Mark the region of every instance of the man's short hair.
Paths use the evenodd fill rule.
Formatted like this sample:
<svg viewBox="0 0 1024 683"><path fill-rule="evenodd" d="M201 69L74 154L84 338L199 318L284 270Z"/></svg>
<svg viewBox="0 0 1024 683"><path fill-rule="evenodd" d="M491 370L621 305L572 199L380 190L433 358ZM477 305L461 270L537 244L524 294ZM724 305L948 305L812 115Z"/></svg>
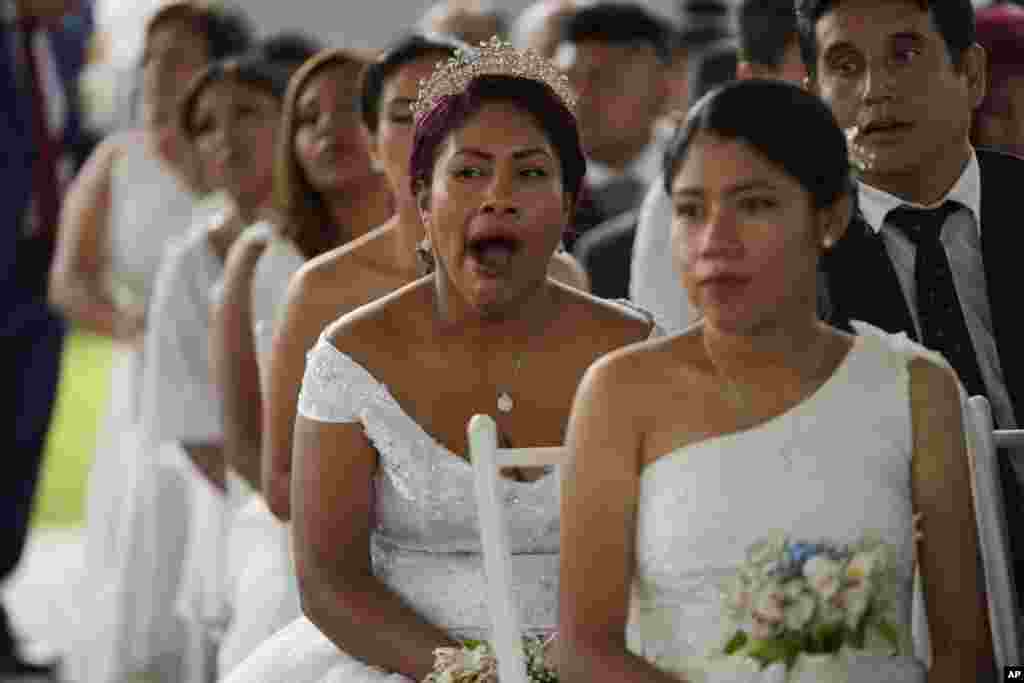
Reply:
<svg viewBox="0 0 1024 683"><path fill-rule="evenodd" d="M951 60L955 66L959 67L964 53L975 41L975 15L972 0L913 0L922 11L930 11L934 23L945 44ZM809 74L814 75L817 61L816 26L819 19L842 0L797 0L796 8L798 32L802 57Z"/></svg>
<svg viewBox="0 0 1024 683"><path fill-rule="evenodd" d="M667 25L640 5L629 3L603 2L582 7L568 17L563 27L563 41L575 44L588 41L593 41L611 44L645 44L652 47L660 61L667 64L671 58L671 31Z"/></svg>
<svg viewBox="0 0 1024 683"><path fill-rule="evenodd" d="M787 46L797 38L797 21L793 0L742 0L737 13L738 26L739 54L741 60L768 67L779 67L783 60Z"/></svg>

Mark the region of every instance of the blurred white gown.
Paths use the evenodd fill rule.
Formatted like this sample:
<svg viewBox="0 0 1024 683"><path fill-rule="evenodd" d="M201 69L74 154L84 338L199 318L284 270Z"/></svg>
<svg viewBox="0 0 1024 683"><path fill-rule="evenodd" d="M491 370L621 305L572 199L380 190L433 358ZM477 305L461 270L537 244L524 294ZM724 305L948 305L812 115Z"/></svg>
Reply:
<svg viewBox="0 0 1024 683"><path fill-rule="evenodd" d="M227 596L231 611L230 621L218 654L218 671L221 676L227 675L263 642L301 615L297 583L291 558L290 527L276 518L267 506L264 499L233 471L229 470L228 477L230 517L227 545ZM267 239L267 246L258 261L253 275L251 309L254 339L262 378L267 368L275 319L279 317L290 278L305 262L291 241L275 236L269 223L261 222L249 227L247 234Z"/></svg>
<svg viewBox="0 0 1024 683"><path fill-rule="evenodd" d="M914 573L912 531L911 470L912 443L908 359L929 353L900 336L893 336L857 322L858 335L851 351L830 378L814 394L790 410L751 429L715 437L669 452L646 467L641 475L636 538L636 568L627 631L627 647L662 670L683 675L693 683L717 681L775 681L772 673L740 675L718 671L704 656L713 647L724 643L720 587L744 560L745 548L776 530L800 540L830 539L840 543L853 543L872 531L892 546L900 580L898 599L901 622L910 629ZM917 657L858 657L850 671L850 683L924 683L927 635L914 635ZM915 613L915 629L927 629L925 617Z"/></svg>
<svg viewBox="0 0 1024 683"><path fill-rule="evenodd" d="M79 683L122 683L133 672L147 670L161 673L159 681L180 680L185 635L172 611L185 540L187 495L181 478L158 465L162 457L140 426L141 388L144 360L139 348L115 344L112 363L109 410L101 430L89 478L86 505L85 561L75 605L78 616L75 642L71 644L66 663L70 679ZM167 242L188 231L199 201L142 143L141 137L130 140L111 171L109 235L107 245L112 285L117 300L146 306L151 298L156 274Z"/></svg>

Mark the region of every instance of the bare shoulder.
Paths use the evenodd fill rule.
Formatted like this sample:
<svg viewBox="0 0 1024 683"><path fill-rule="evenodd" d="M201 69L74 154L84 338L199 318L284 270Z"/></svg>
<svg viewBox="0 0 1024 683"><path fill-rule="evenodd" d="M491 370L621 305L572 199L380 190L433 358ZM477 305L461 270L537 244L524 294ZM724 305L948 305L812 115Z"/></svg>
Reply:
<svg viewBox="0 0 1024 683"><path fill-rule="evenodd" d="M943 420L959 416L961 412L961 396L958 377L951 368L925 356L917 356L910 359L907 367L909 376L911 405L916 415L926 415Z"/></svg>
<svg viewBox="0 0 1024 683"><path fill-rule="evenodd" d="M351 281L367 268L364 252L375 251L391 240L391 229L387 226L381 226L358 238L336 248L319 255L307 261L294 276L292 286L297 290L312 294L316 292L328 292L337 301L339 296L344 296L346 288L330 287L341 280Z"/></svg>
<svg viewBox="0 0 1024 683"><path fill-rule="evenodd" d="M325 328L324 337L337 349L359 359L364 359L380 353L388 353L398 339L401 349L396 352L407 351L418 326L418 318L424 315L424 300L430 296L432 278L428 276L404 286L392 292L343 314Z"/></svg>
<svg viewBox="0 0 1024 683"><path fill-rule="evenodd" d="M703 374L707 363L699 327L695 327L670 336L646 338L614 350L600 358L592 367L596 372L607 373L617 377L619 383L637 386L649 391L662 384L670 372L696 376ZM678 387L689 382L673 382Z"/></svg>
<svg viewBox="0 0 1024 683"><path fill-rule="evenodd" d="M549 278L549 283L561 297L568 313L567 317L573 324L582 326L580 332L595 340L601 340L615 348L631 343L649 339L654 329L653 321L641 311L630 306L614 301L597 297L579 289L553 280Z"/></svg>

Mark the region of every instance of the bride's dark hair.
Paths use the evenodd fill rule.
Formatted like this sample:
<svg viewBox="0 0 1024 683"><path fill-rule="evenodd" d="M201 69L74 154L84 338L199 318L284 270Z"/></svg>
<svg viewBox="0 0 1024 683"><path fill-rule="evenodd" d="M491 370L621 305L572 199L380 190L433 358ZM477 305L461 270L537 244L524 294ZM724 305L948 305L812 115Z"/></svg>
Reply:
<svg viewBox="0 0 1024 683"><path fill-rule="evenodd" d="M545 84L528 78L500 75L483 75L472 80L466 90L459 94L445 97L416 127L410 165L412 191L414 195L430 185L438 153L449 136L489 102L508 102L528 113L534 118L558 156L561 165L563 190L574 200L578 199L586 167L575 118L551 88Z"/></svg>
<svg viewBox="0 0 1024 683"><path fill-rule="evenodd" d="M667 149L664 159L664 180L666 192L670 194L672 183L698 133L705 132L727 139L742 140L801 184L810 194L816 209L830 206L853 188L846 139L829 108L820 98L794 85L780 81L755 79L734 82L711 91L696 103Z"/></svg>

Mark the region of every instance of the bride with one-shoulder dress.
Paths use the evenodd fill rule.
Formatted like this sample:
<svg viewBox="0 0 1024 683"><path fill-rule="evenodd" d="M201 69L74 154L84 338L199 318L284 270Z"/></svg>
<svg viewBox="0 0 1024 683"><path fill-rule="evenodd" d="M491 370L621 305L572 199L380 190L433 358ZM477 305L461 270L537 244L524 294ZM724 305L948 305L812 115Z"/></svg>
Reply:
<svg viewBox="0 0 1024 683"><path fill-rule="evenodd" d="M727 638L723 616L721 586L744 561L745 548L776 530L798 539L856 543L867 533L877 534L892 547L898 582L896 615L910 629L913 615L915 656L855 656L850 667L850 683L908 683L925 681L925 664L930 658L923 604L914 591L914 559L911 487L912 438L908 362L915 355L935 356L904 338L855 322L858 333L844 360L821 387L795 407L751 429L710 438L667 453L646 466L641 475L637 516L636 563L627 628L627 649L664 671L681 675L693 683L735 679L715 678L716 667L705 656ZM735 680L763 680L755 674Z"/></svg>

